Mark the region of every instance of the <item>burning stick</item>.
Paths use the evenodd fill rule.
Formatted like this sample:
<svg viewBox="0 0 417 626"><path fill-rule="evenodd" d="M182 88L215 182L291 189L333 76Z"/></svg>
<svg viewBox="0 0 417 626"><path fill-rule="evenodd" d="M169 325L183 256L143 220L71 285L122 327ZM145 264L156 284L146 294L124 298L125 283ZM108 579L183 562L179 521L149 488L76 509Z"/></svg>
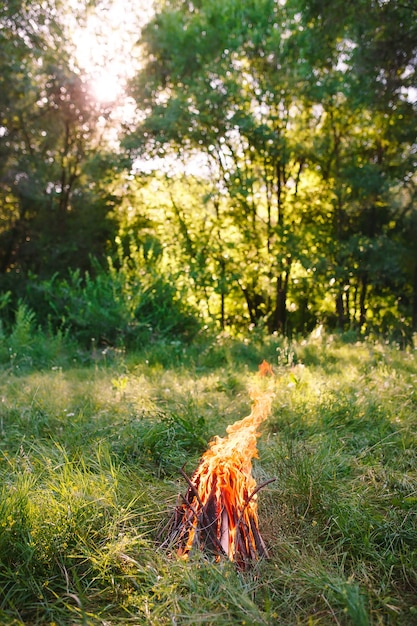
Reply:
<svg viewBox="0 0 417 626"><path fill-rule="evenodd" d="M269 415L273 397L272 385L262 385L258 384L250 392L253 402L250 415L227 427L227 436L223 438L216 436L203 456L197 469L190 479L182 469L181 472L188 484L188 489L185 496L181 496L169 525L169 537L163 544L175 544L179 555L185 559L193 548L206 549L213 553L218 561L222 556L226 556L240 567L244 568L252 561L267 554L266 548L258 528L257 497L259 490L274 479L269 480L257 486L252 474L252 458L258 458L256 441L259 434L258 427ZM273 375L271 366L265 360L259 367L259 376Z"/></svg>

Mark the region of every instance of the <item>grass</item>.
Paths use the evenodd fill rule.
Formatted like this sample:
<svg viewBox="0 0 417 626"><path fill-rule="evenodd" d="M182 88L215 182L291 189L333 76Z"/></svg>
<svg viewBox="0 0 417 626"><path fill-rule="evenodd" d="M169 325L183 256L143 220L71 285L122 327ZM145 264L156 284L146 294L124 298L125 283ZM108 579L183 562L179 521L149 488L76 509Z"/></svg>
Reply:
<svg viewBox="0 0 417 626"><path fill-rule="evenodd" d="M45 344L38 364L33 351L28 361L20 344L3 363L0 374L0 622L6 625L213 625L298 625L409 626L417 623L417 352L375 342L345 343L339 338L325 337L290 343L274 337L266 342L237 343L227 339L185 347L177 342L155 344L138 353L65 354L61 361L55 345L51 362ZM259 493L260 528L271 555L247 572L238 572L230 562L213 563L206 555L195 555L188 563L157 549L156 538L170 516L178 494L187 488L178 471L185 464L191 474L212 435L224 435L226 426L249 413L248 385L262 358L270 360L276 371L276 393L272 417L263 425L253 472L259 482L272 476L278 479Z"/></svg>

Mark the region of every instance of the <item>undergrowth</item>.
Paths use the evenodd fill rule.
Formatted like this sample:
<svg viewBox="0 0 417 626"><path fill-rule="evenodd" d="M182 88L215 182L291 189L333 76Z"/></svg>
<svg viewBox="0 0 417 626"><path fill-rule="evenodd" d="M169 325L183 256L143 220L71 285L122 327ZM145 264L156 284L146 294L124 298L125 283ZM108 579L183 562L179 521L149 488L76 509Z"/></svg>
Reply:
<svg viewBox="0 0 417 626"><path fill-rule="evenodd" d="M15 358L4 357L0 376L0 623L7 625L107 625L128 624L281 625L408 626L417 623L417 351L375 342L349 343L327 336L293 343L279 338L236 342L224 337L189 345L163 340L138 352L90 353L75 360L46 341L42 352L33 333L24 332L24 315L14 341ZM248 384L263 357L271 362L276 372L276 391L271 418L263 425L253 472L258 482L275 476L276 480L258 493L261 532L270 556L241 573L229 562L213 563L207 554L195 554L187 563L158 548L158 538L170 516L178 495L187 489L179 471L182 466L191 475L212 436L224 434L227 425L249 413Z"/></svg>

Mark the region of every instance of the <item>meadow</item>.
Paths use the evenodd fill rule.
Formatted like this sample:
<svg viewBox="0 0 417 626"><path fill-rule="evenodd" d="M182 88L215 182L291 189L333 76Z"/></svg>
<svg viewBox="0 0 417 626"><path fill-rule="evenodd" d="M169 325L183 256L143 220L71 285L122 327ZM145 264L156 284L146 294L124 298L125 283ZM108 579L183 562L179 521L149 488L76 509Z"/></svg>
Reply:
<svg viewBox="0 0 417 626"><path fill-rule="evenodd" d="M58 338L19 336L4 338L0 360L0 623L6 626L225 625L298 625L409 626L417 622L417 350L381 342L317 334L305 340L291 341L277 337L236 341L222 335L209 341L203 338L190 345L162 340L131 353L111 349L82 351ZM262 425L253 473L258 482L277 478L258 493L260 529L270 555L242 573L229 561L214 562L209 554L196 553L187 561L179 560L173 550L159 548L158 540L186 484L179 471L182 466L191 475L213 435L223 436L227 425L250 413L249 385L261 360L268 359L275 371L275 395L271 417Z"/></svg>

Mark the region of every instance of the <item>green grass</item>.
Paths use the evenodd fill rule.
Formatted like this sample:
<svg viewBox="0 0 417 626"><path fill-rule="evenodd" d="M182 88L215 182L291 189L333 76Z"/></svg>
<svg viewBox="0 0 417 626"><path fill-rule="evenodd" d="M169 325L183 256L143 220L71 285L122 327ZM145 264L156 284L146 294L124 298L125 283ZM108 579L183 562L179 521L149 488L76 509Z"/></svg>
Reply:
<svg viewBox="0 0 417 626"><path fill-rule="evenodd" d="M37 362L33 348L28 360L17 337L12 357L5 355L0 373L0 621L1 625L217 625L298 625L409 626L417 623L417 353L415 349L399 350L396 346L368 342L353 344L330 337L290 343L276 338L264 342L237 343L222 337L215 342L185 347L177 342L156 343L139 353L59 354L55 342L50 360L46 343ZM178 470L185 464L190 475L213 434L224 435L226 426L250 412L248 385L262 358L270 360L276 371L276 394L271 417L263 426L253 473L259 482L275 476L277 480L259 492L260 527L270 554L248 572L238 572L230 562L214 563L205 555L196 555L187 563L157 548L157 537L169 519L178 494L187 490Z"/></svg>

